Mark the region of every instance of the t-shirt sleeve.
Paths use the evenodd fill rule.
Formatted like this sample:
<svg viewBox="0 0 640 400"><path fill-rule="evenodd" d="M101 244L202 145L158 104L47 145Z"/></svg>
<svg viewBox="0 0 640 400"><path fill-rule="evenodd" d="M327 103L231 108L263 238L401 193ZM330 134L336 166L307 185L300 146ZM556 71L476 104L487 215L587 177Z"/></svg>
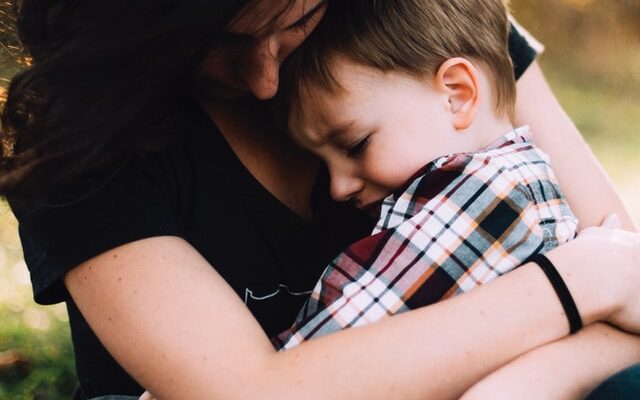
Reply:
<svg viewBox="0 0 640 400"><path fill-rule="evenodd" d="M544 46L539 42L512 18L510 18L509 47L509 51L514 67L515 76L516 80L522 76L526 70L533 62L539 53L540 54L544 50Z"/></svg>
<svg viewBox="0 0 640 400"><path fill-rule="evenodd" d="M166 188L157 177L152 175L149 168L142 168L140 162L131 162L109 175L78 180L56 195L56 201L49 200L36 205L8 199L19 222L19 232L23 247L25 261L30 272L35 301L41 304L52 304L66 300L69 296L62 280L67 272L84 261L120 245L148 237L180 234Z"/></svg>

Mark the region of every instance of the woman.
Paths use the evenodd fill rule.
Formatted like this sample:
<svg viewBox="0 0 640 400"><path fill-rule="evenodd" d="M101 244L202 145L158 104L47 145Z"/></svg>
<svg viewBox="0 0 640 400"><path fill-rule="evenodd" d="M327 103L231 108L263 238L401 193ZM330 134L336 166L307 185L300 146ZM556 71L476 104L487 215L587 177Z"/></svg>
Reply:
<svg viewBox="0 0 640 400"><path fill-rule="evenodd" d="M31 69L14 80L3 117L4 143L15 139L13 155L4 148L2 182L16 214L37 300L42 303L67 301L81 386L77 399L107 394L141 394L137 381L160 398L336 398L454 398L492 371L534 348L567 336L567 323L549 283L536 266L529 265L467 295L360 329L337 333L283 353L275 353L267 337L287 327L328 260L344 245L368 229L366 217L327 200L324 187L313 188L319 169L318 162L295 148L273 125L265 105L250 98L269 99L278 89L278 66L320 22L327 3L319 0L266 0L213 2L157 1L152 2L21 1L20 33L35 62ZM640 250L637 235L601 228L549 254L576 298L585 325L603 320L637 333L640 329L636 265ZM550 136L539 138L540 146L560 162L555 167L568 197L585 226L597 224L607 213L618 212L631 225L615 193L566 116L561 112L535 64L521 77L516 117ZM607 335L609 341L639 347L635 337L598 324L584 329L582 337ZM520 70L530 63L534 53L521 41L514 48ZM559 156L554 133L560 131L571 154ZM507 296L515 301L495 307L496 300ZM606 366L619 368L626 360L614 359ZM575 176L590 176L589 182L576 182ZM610 263L614 275L599 267ZM452 370L461 371L454 381L449 378Z"/></svg>

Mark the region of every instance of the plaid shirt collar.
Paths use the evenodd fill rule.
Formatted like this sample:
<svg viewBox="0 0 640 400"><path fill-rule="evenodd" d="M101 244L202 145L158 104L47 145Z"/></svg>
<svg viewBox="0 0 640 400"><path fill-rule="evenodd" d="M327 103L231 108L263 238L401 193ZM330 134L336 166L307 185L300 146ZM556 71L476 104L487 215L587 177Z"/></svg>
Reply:
<svg viewBox="0 0 640 400"><path fill-rule="evenodd" d="M456 153L442 156L428 163L408 179L406 183L385 198L382 202L379 217L372 234L394 227L413 217L418 212L422 210L424 206L433 196L439 194L436 190L428 192L419 189L424 187L422 180L431 172L437 169L446 169L447 165L468 156L479 157L490 156L497 151L499 153L500 149L520 143L533 143L533 137L527 124L513 129L490 143L479 151L470 153ZM387 218L394 215L400 215L400 218ZM402 213L397 213L399 209L403 209Z"/></svg>

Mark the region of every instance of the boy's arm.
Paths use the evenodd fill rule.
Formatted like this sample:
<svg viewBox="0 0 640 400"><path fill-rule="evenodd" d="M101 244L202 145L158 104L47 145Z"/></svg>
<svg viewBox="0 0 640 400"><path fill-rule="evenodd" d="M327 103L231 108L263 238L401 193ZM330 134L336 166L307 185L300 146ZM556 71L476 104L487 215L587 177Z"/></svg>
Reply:
<svg viewBox="0 0 640 400"><path fill-rule="evenodd" d="M557 400L582 399L601 382L616 372L640 361L640 337L622 332L606 324L598 323L587 327L577 334L539 348L524 355L491 374L472 387L460 400L536 399Z"/></svg>

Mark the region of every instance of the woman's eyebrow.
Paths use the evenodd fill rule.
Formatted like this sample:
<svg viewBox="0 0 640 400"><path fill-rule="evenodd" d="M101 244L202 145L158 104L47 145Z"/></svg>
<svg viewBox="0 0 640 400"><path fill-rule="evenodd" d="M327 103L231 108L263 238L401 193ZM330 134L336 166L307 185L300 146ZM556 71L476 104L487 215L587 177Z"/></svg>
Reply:
<svg viewBox="0 0 640 400"><path fill-rule="evenodd" d="M308 12L296 21L291 24L284 29L287 30L292 29L295 27L301 24L302 24L313 17L322 7L327 1L328 0L321 0Z"/></svg>

